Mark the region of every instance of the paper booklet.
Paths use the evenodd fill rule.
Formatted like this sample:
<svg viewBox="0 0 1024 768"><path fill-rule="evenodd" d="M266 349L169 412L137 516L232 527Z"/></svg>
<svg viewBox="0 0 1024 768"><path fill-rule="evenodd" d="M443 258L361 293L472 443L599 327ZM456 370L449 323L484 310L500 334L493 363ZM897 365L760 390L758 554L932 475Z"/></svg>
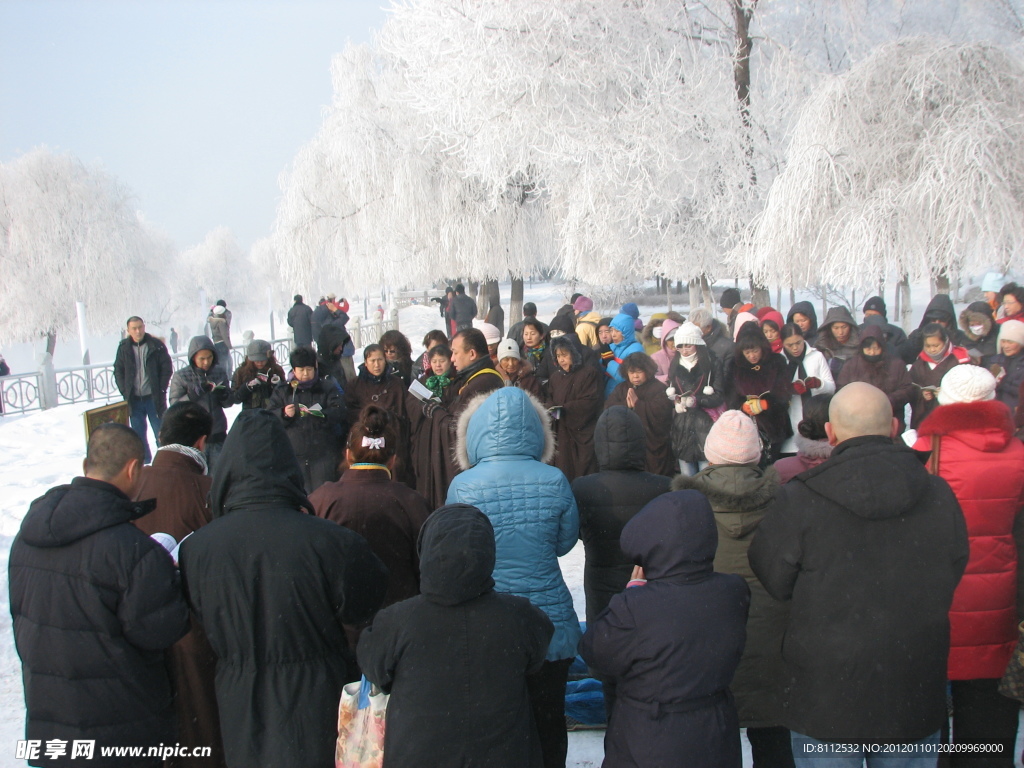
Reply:
<svg viewBox="0 0 1024 768"><path fill-rule="evenodd" d="M418 380L413 380L409 386L408 391L421 401L425 402L432 399L439 400L430 389L425 386Z"/></svg>

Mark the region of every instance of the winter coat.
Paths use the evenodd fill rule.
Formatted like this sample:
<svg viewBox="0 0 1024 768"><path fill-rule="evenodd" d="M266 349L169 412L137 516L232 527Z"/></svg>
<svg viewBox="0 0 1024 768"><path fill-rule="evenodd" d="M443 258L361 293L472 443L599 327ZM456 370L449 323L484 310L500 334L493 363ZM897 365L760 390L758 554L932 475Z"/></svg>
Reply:
<svg viewBox="0 0 1024 768"><path fill-rule="evenodd" d="M952 300L947 294L937 294L931 300L927 306L919 327L913 331L907 336L907 340L898 346L899 355L907 365L911 365L923 349L923 328L927 325L934 322L941 322L947 329L952 343L956 346L966 347L970 340L957 328L957 317Z"/></svg>
<svg viewBox="0 0 1024 768"><path fill-rule="evenodd" d="M704 340L707 347L713 354L717 360L721 362L732 356L734 351L734 343L726 325L716 319L712 319L711 324L711 329L708 333L704 335Z"/></svg>
<svg viewBox="0 0 1024 768"><path fill-rule="evenodd" d="M1023 414L1018 414L1018 405L1020 398L1020 391L1024 383L1024 352L1018 352L1015 356L1009 357L1001 352L989 358L991 367L999 367L1005 375L997 375L996 399L1006 404L1015 416L1015 421L1018 427L1024 425L1022 421Z"/></svg>
<svg viewBox="0 0 1024 768"><path fill-rule="evenodd" d="M310 493L325 483L335 481L338 476L338 467L344 452L344 441L349 428L344 401L344 394L337 382L329 377L320 376L307 386L298 385L296 380L279 384L267 405L267 410L281 419L299 464L306 493ZM285 416L284 407L291 404L314 410L304 413L299 407L294 417Z"/></svg>
<svg viewBox="0 0 1024 768"><path fill-rule="evenodd" d="M393 417L398 434L398 440L396 448L396 461L393 472L394 479L405 484L410 488L415 487L415 474L412 463L410 439L410 421L407 411L407 402L408 386L399 375L387 368L381 377L374 377L365 369L365 364L361 364L355 379L347 385L344 398L347 410L349 424L356 424L362 409L371 404L376 405L390 412Z"/></svg>
<svg viewBox="0 0 1024 768"><path fill-rule="evenodd" d="M661 325L662 331L659 350L651 355L658 367L656 378L663 383L668 384L668 372L671 361L677 355L674 339L668 337L681 324L667 317Z"/></svg>
<svg viewBox="0 0 1024 768"><path fill-rule="evenodd" d="M344 526L361 535L388 570L389 575L383 607L419 594L419 562L416 550L416 537L431 510L423 496L401 483L392 481L386 469L366 468L348 468L338 481L321 485L309 498L316 515Z"/></svg>
<svg viewBox="0 0 1024 768"><path fill-rule="evenodd" d="M390 694L387 711L383 763L386 768L429 764L435 767L541 768L543 763L526 684L526 675L540 670L553 630L550 620L525 598L495 592L491 574L495 563L495 535L488 519L478 510L464 504L443 507L423 526L418 543L423 573L423 594L382 610L359 640L359 660L368 679Z"/></svg>
<svg viewBox="0 0 1024 768"><path fill-rule="evenodd" d="M768 403L767 409L754 416L759 431L771 445L782 445L792 434L789 411L793 391L789 377L785 358L779 354L767 352L756 366L752 366L738 350L730 361L731 370L726 373L728 392L726 403L732 409L741 409L748 396L756 396Z"/></svg>
<svg viewBox="0 0 1024 768"><path fill-rule="evenodd" d="M386 591L387 571L361 536L339 525L313 516L302 486L303 476L280 422L267 411L245 411L238 415L223 451L211 493L213 520L181 545L180 563L187 596L217 655L216 687L228 766L239 768L263 766L332 768L334 764L338 704L343 684L358 678L355 657L346 640L345 625L359 626L371 620Z"/></svg>
<svg viewBox="0 0 1024 768"><path fill-rule="evenodd" d="M187 355L190 365L176 371L171 378L167 401L171 404L186 400L196 403L210 414L213 421L213 426L207 442L223 442L227 432L227 423L224 408L233 404L233 396L225 369L218 362L219 355L212 341L207 336L195 336L190 341ZM207 372L199 368L194 363L195 354L204 350L212 352L214 356L212 365Z"/></svg>
<svg viewBox="0 0 1024 768"><path fill-rule="evenodd" d="M495 326L498 330L500 336L504 336L504 311L500 305L494 304L489 309L485 318L485 322Z"/></svg>
<svg viewBox="0 0 1024 768"><path fill-rule="evenodd" d="M905 332L899 327L888 322L884 316L876 315L868 315L858 329L859 336L862 340L867 336L873 336L889 349L893 357L899 356L900 348L907 338Z"/></svg>
<svg viewBox="0 0 1024 768"><path fill-rule="evenodd" d="M450 484L447 503L468 503L480 509L494 524L498 559L493 573L497 591L524 596L551 618L555 630L545 658L550 661L575 658L580 631L570 594L556 560L574 547L579 535L578 511L568 482L561 471L549 465L555 450L554 435L544 406L522 390L507 387L470 401L458 419L456 453L462 471Z"/></svg>
<svg viewBox="0 0 1024 768"><path fill-rule="evenodd" d="M37 740L65 739L69 748L64 758L32 761L33 765L76 766L80 761L70 759L72 740L96 740L94 764L110 766L124 762L101 759L99 747L126 745L154 746L176 740L171 688L164 662L164 650L184 635L188 627L188 612L175 568L165 549L129 523L154 508L152 502L133 502L112 484L79 476L68 485L57 486L33 502L9 551L10 606L16 650L21 659L26 708L26 739ZM160 759L135 762L135 765L160 766Z"/></svg>
<svg viewBox="0 0 1024 768"><path fill-rule="evenodd" d="M270 359L268 365L261 370L257 369L253 363L248 360L235 370L232 381L232 395L235 402L242 405L243 410L266 408L276 386L285 381L285 373L282 367L274 360ZM248 383L255 379L258 383L251 387ZM278 380L276 385L273 380L276 376Z"/></svg>
<svg viewBox="0 0 1024 768"><path fill-rule="evenodd" d="M969 354L966 349L954 346L940 363L936 364L922 351L909 370L910 378L915 387L911 402L912 414L910 426L916 429L924 419L938 407L938 399L925 400L922 387L940 387L943 376L954 367L959 364L967 364L971 362Z"/></svg>
<svg viewBox="0 0 1024 768"><path fill-rule="evenodd" d="M804 395L793 393L789 402L789 418L791 429L791 435L782 444L781 453L786 454L796 453L797 449L795 442L798 426L803 417L803 407L804 399L819 394L833 394L837 389L828 362L822 352L805 343L805 351L802 363L803 376L798 366L793 372L791 382L802 381L808 378L818 378L822 386L808 390ZM792 359L788 352L784 350L783 354L788 366L792 367L791 363Z"/></svg>
<svg viewBox="0 0 1024 768"><path fill-rule="evenodd" d="M623 528L647 503L669 489L670 478L645 471L646 453L646 439L642 423L637 415L622 405L606 409L596 423L595 446L599 471L572 481L572 490L580 515L580 536L585 548L584 583L587 622L591 622L628 583L634 563L621 552L619 539Z"/></svg>
<svg viewBox="0 0 1024 768"><path fill-rule="evenodd" d="M999 329L990 306L984 301L978 301L970 304L959 316L959 326L967 340L965 347L971 355L975 359L984 367L989 367L992 357L1000 351L998 345L998 335ZM984 330L979 336L970 330L972 326L982 326Z"/></svg>
<svg viewBox="0 0 1024 768"><path fill-rule="evenodd" d="M948 482L964 513L970 545L970 555L966 570L954 594L950 615L950 645L948 675L949 680L989 679L1002 677L1017 641L1017 577L1019 554L1013 533L1024 499L1024 444L1013 436L1014 427L1007 406L997 401L949 404L938 408L924 420L918 431L920 445L938 459L938 475Z"/></svg>
<svg viewBox="0 0 1024 768"><path fill-rule="evenodd" d="M227 319L222 316L210 315L207 319L207 324L209 328L211 340L216 344L222 344L230 351L231 346L229 324Z"/></svg>
<svg viewBox="0 0 1024 768"><path fill-rule="evenodd" d="M178 727L177 741L190 747L212 747L210 758L187 758L167 760L167 766L225 766L215 687L216 657L198 621L192 615L189 632L167 651L167 666L170 674ZM155 499L157 508L132 522L147 536L159 532L170 534L178 542L211 521L208 500L211 478L203 472L203 466L186 454L166 445L156 452L152 465L141 468L141 478L134 500Z"/></svg>
<svg viewBox="0 0 1024 768"><path fill-rule="evenodd" d="M673 453L677 460L687 462L697 462L705 460L704 443L713 424L712 416L706 411L719 409L724 403L725 380L719 362L706 347L697 347L698 362L691 370L682 365L680 355L676 352L671 361L667 383L669 388L666 393L675 405L672 417L671 442ZM686 407L681 399L693 396L696 400L696 407ZM712 390L710 394L705 391L709 386Z"/></svg>
<svg viewBox="0 0 1024 768"><path fill-rule="evenodd" d="M312 327L313 309L300 301L294 303L287 314L287 323L293 330L293 335L295 346L305 346L312 347L314 338Z"/></svg>
<svg viewBox="0 0 1024 768"><path fill-rule="evenodd" d="M548 394L547 403L560 408L557 419L553 422L557 448L554 459L555 466L562 470L569 482L596 471L597 465L594 449L594 430L602 408L603 380L600 372L592 366L584 365L581 354L575 345L563 338L553 340L552 349L564 348L569 350L572 357L572 362L569 373L557 366L547 383Z"/></svg>
<svg viewBox="0 0 1024 768"><path fill-rule="evenodd" d="M780 484L785 483L794 477L821 464L831 456L832 447L827 440L811 440L797 433L793 438L796 455L780 459L773 464Z"/></svg>
<svg viewBox="0 0 1024 768"><path fill-rule="evenodd" d="M838 375L846 361L855 356L860 350L860 339L858 326L847 308L843 306L836 306L829 309L826 315L825 320L819 329L814 346L824 354L829 363L834 380L838 381ZM850 335L846 343L840 344L833 335L831 327L834 322L842 322L848 324L851 329Z"/></svg>
<svg viewBox="0 0 1024 768"><path fill-rule="evenodd" d="M811 325L808 331L803 334L807 344L813 347L816 343L818 332L818 325L816 312L812 303L807 301L800 301L792 305L786 317L786 323L794 323L793 318L795 314L802 314L810 319Z"/></svg>
<svg viewBox="0 0 1024 768"><path fill-rule="evenodd" d="M615 388L605 402L605 408L616 406L626 406L628 392L632 389L637 395L636 405L632 409L640 418L645 430L647 445L646 468L648 472L673 477L678 471L678 465L672 450L671 434L674 409L673 402L666 394L667 387L655 379L651 379L634 388L629 382L623 382Z"/></svg>
<svg viewBox="0 0 1024 768"><path fill-rule="evenodd" d="M523 348L524 344L522 332L525 324L525 317L524 320L519 321L509 328L507 335L507 338L514 339L521 349ZM545 324L540 323L544 333L548 332ZM536 316L534 316L530 319L537 320Z"/></svg>
<svg viewBox="0 0 1024 768"><path fill-rule="evenodd" d="M410 392L406 393L406 411L410 420L410 451L416 491L425 498L430 509L435 509L442 505L444 492L438 493L434 487L434 475L443 476L443 471L436 466L446 463L434 455L432 445L434 445L433 420L423 416L423 402ZM424 385L427 379L434 374L429 369L417 380ZM442 398L448 393L446 388L441 393Z"/></svg>
<svg viewBox="0 0 1024 768"><path fill-rule="evenodd" d="M705 498L693 490L665 494L647 504L624 528L620 544L625 554L643 567L647 582L613 597L607 609L589 625L581 644L581 655L594 670L616 679L616 700L605 738L605 766L675 766L690 768L738 768L742 763L738 721L729 686L742 656L750 594L742 577L714 572L713 563L717 542L714 518Z"/></svg>
<svg viewBox="0 0 1024 768"><path fill-rule="evenodd" d="M328 323L319 332L317 336L317 347L318 367L320 374L329 376L344 388L348 385L349 375L342 361L342 357L350 357L352 353L352 341L345 327L335 323Z"/></svg>
<svg viewBox="0 0 1024 768"><path fill-rule="evenodd" d="M782 713L781 695L784 676L782 647L789 611L789 605L770 596L751 570L747 556L750 544L778 487L778 478L773 468L762 470L755 466L729 465L712 465L693 476L678 475L672 482L672 491L695 490L704 494L713 509L718 535L718 546L714 561L714 572L740 575L745 579L751 595L743 656L731 684L741 727L761 728L780 726Z"/></svg>
<svg viewBox="0 0 1024 768"><path fill-rule="evenodd" d="M450 316L455 325L455 333L472 327L472 321L477 316L478 310L476 302L466 294L460 294L456 293L452 301L450 307Z"/></svg>
<svg viewBox="0 0 1024 768"><path fill-rule="evenodd" d="M580 316L577 321L575 331L582 345L591 349L596 349L599 344L597 329L601 319L601 315L595 311L591 311Z"/></svg>
<svg viewBox="0 0 1024 768"><path fill-rule="evenodd" d="M901 359L891 357L883 346L882 358L877 361L868 361L861 352L846 362L836 380L837 389L842 389L845 385L855 381L868 383L883 391L889 399L895 417L905 426L905 408L915 397L915 388L908 371Z"/></svg>
<svg viewBox="0 0 1024 768"><path fill-rule="evenodd" d="M929 475L913 451L883 436L862 436L843 441L827 461L780 486L749 548L749 565L772 597L792 601L783 651L787 676L782 723L792 730L819 740L847 743L875 742L908 743L937 732L946 720L946 663L949 650L949 608L968 556L967 530L956 499L945 480Z"/></svg>
<svg viewBox="0 0 1024 768"><path fill-rule="evenodd" d="M313 311L311 317L311 327L313 338L317 340L319 350L321 336L323 329L331 325L344 329L349 319L349 315L336 304L325 302L318 305ZM352 354L347 350L345 354Z"/></svg>
<svg viewBox="0 0 1024 768"><path fill-rule="evenodd" d="M656 312L651 315L647 323L640 332L638 341L642 344L645 353L652 356L662 349L662 341L654 336L654 329L663 326L664 321L669 318L665 312Z"/></svg>
<svg viewBox="0 0 1024 768"><path fill-rule="evenodd" d="M161 340L146 333L141 343L149 348L145 358L145 366L152 396L158 416L162 416L167 406L167 394L169 383L173 374L173 364L165 344ZM119 392L127 402L131 396L139 396L135 389L135 381L137 373L137 363L135 353L136 344L131 337L127 337L118 344L113 365L113 376Z"/></svg>
<svg viewBox="0 0 1024 768"><path fill-rule="evenodd" d="M523 360L517 373L511 375L503 370L501 371L507 378L506 386L514 386L524 390L539 399L544 399L544 387L529 362Z"/></svg>
<svg viewBox="0 0 1024 768"><path fill-rule="evenodd" d="M624 377L618 372L623 361L632 353L644 351L642 345L636 340L632 317L624 314L618 314L611 322L611 326L621 332L623 336L622 342L615 344L611 344L612 357L604 368L608 378L605 384L605 396L608 397L617 385L625 381Z"/></svg>

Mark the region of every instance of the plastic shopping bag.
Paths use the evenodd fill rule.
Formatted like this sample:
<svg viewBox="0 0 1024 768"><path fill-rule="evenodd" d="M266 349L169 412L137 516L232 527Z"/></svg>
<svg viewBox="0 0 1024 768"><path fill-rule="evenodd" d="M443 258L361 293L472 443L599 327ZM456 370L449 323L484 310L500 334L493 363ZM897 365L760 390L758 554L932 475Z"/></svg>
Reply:
<svg viewBox="0 0 1024 768"><path fill-rule="evenodd" d="M344 686L339 706L338 735L336 750L336 768L382 768L386 709L389 696L373 686L364 675L359 683L351 683Z"/></svg>

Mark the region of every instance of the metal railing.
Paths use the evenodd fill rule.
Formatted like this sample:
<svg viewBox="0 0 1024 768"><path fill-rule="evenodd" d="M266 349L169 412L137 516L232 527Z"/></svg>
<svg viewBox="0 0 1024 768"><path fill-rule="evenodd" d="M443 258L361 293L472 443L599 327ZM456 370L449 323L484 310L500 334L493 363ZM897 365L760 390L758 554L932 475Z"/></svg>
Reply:
<svg viewBox="0 0 1024 768"><path fill-rule="evenodd" d="M0 377L0 411L8 414L29 412L59 405L87 402L106 402L121 399L113 374L113 361L69 368L54 369L43 365L39 371ZM358 317L350 320L347 329L357 349L377 341L386 330L398 329L398 312L394 309L383 321L363 322ZM293 342L290 337L271 341L275 357L284 368L288 370L288 358ZM231 348L232 368L237 368L245 362L245 346L239 345ZM174 371L188 366L187 351L171 355ZM48 403L48 392L55 392L55 402ZM45 387L48 379L50 388Z"/></svg>

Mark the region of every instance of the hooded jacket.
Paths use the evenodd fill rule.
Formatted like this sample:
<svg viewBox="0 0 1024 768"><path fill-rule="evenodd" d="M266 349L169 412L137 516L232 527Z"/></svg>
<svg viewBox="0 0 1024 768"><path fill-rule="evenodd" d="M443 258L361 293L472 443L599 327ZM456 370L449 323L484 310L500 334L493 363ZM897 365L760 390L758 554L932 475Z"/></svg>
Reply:
<svg viewBox="0 0 1024 768"><path fill-rule="evenodd" d="M164 663L164 651L188 630L188 612L174 565L164 549L130 523L153 509L154 502L133 502L112 484L79 476L69 484L52 488L32 504L11 547L9 562L10 605L16 649L21 659L26 705L26 739L96 740L97 746L140 745L153 746L174 741L175 729L171 689ZM75 766L69 750L63 758L32 761L33 765ZM103 760L96 748L95 765L123 765L123 761ZM135 764L161 765L159 759Z"/></svg>
<svg viewBox="0 0 1024 768"><path fill-rule="evenodd" d="M296 301L289 310L287 317L287 323L293 330L295 346L313 346L312 317L314 310L302 301Z"/></svg>
<svg viewBox="0 0 1024 768"><path fill-rule="evenodd" d="M647 583L614 596L605 611L589 626L581 644L581 653L590 666L617 681L615 706L605 739L606 765L625 766L683 765L696 768L739 768L742 762L737 717L729 687L743 650L750 592L741 576L713 572L718 533L707 499L692 490L665 494L648 503L624 528L620 543L626 556L643 567Z"/></svg>
<svg viewBox="0 0 1024 768"><path fill-rule="evenodd" d="M842 389L846 384L856 381L868 383L883 391L889 399L895 417L905 426L905 408L916 398L916 391L908 370L900 358L892 356L886 347L882 346L882 353L880 359L872 361L867 358L862 351L845 363L836 379L836 389Z"/></svg>
<svg viewBox="0 0 1024 768"><path fill-rule="evenodd" d="M659 349L651 356L658 366L656 378L663 383L668 384L668 373L670 364L676 353L674 340L670 336L681 324L670 318L666 318L660 327L662 328L662 336L660 340Z"/></svg>
<svg viewBox="0 0 1024 768"><path fill-rule="evenodd" d="M720 321L713 318L711 321L711 330L704 335L705 344L714 355L719 362L723 361L733 355L734 343L726 325Z"/></svg>
<svg viewBox="0 0 1024 768"><path fill-rule="evenodd" d="M748 549L767 508L775 496L779 480L773 468L762 470L756 466L738 465L712 465L693 476L678 475L672 482L672 490L697 490L707 498L714 513L719 542L714 561L714 572L737 574L745 579L752 595L746 627L746 643L741 661L731 684L741 727L758 728L780 726L783 674L782 647L789 611L788 605L771 597L751 570L747 556Z"/></svg>
<svg viewBox="0 0 1024 768"><path fill-rule="evenodd" d="M925 326L934 322L941 322L947 329L953 346L967 347L969 340L957 327L957 317L952 300L947 294L937 294L929 301L919 327L911 332L905 341L897 347L899 355L907 365L911 365L923 349L923 336L922 331Z"/></svg>
<svg viewBox="0 0 1024 768"><path fill-rule="evenodd" d="M625 588L633 568L633 562L623 554L618 540L625 525L650 501L668 490L670 481L669 477L645 472L646 438L642 423L637 415L624 406L616 406L606 410L598 419L595 432L595 447L599 472L573 480L572 489L580 515L580 537L585 547L584 590L586 601L586 618L589 623L606 607L611 598Z"/></svg>
<svg viewBox="0 0 1024 768"><path fill-rule="evenodd" d="M555 629L546 657L550 661L573 658L581 631L557 558L568 553L577 542L579 530L578 512L568 481L560 470L548 465L555 451L554 436L544 406L521 389L506 387L472 400L458 418L456 454L462 472L453 479L448 491L447 503L472 504L489 517L495 529L497 561L493 576L498 591L526 597L552 619Z"/></svg>
<svg viewBox="0 0 1024 768"><path fill-rule="evenodd" d="M318 369L320 373L328 375L343 386L347 384L347 374L342 363L342 358L353 354L352 342L345 326L337 323L328 323L317 333L317 341Z"/></svg>
<svg viewBox="0 0 1024 768"><path fill-rule="evenodd" d="M211 415L213 425L208 442L223 442L227 432L227 422L224 409L233 403L231 388L224 368L218 364L218 354L213 342L207 336L195 336L190 341L187 354L189 365L176 371L171 378L168 394L168 403L173 404L180 401L187 400L198 404ZM214 356L210 369L205 371L195 365L194 359L197 353L205 350L211 352Z"/></svg>
<svg viewBox="0 0 1024 768"><path fill-rule="evenodd" d="M580 352L572 342L560 337L551 341L552 357L560 349L568 350L573 361L568 372L556 365L550 376L547 386L550 394L548 400L552 406L559 406L558 417L553 424L555 431L557 448L554 460L555 466L561 469L570 482L579 477L594 472L597 467L594 451L594 429L602 408L603 390L603 378L600 371L592 366L584 364Z"/></svg>
<svg viewBox="0 0 1024 768"><path fill-rule="evenodd" d="M281 421L268 411L240 412L227 439L211 490L212 521L181 544L180 561L187 597L218 657L216 685L228 766L283 766L328 768L334 764L338 704L343 684L359 677L344 627L368 623L383 599L388 573L361 536L332 522L316 518L304 493L301 471Z"/></svg>
<svg viewBox="0 0 1024 768"><path fill-rule="evenodd" d="M828 310L824 321L819 329L814 346L825 355L829 363L835 380L844 363L859 352L860 346L860 337L858 327L846 306L834 306ZM850 326L850 335L846 343L840 344L833 335L831 325L837 322L843 322Z"/></svg>
<svg viewBox="0 0 1024 768"><path fill-rule="evenodd" d="M983 366L987 367L991 362L991 358L999 352L998 343L998 335L999 329L990 306L984 301L970 303L959 315L959 325L967 340L965 347L972 356ZM971 330L971 326L980 326L983 330L979 335Z"/></svg>
<svg viewBox="0 0 1024 768"><path fill-rule="evenodd" d="M791 603L783 653L786 664L785 699L781 722L792 730L819 740L848 743L879 742L910 743L936 732L946 719L946 663L949 650L949 608L968 555L967 531L959 505L945 480L929 475L914 452L880 435L845 439L827 461L780 486L749 548L749 563L770 596Z"/></svg>
<svg viewBox="0 0 1024 768"><path fill-rule="evenodd" d="M595 311L591 311L578 317L575 329L577 336L582 344L591 349L596 349L600 343L597 334L597 328L601 319L601 314Z"/></svg>
<svg viewBox="0 0 1024 768"><path fill-rule="evenodd" d="M387 768L428 764L441 768L477 765L499 768L540 768L543 762L526 686L526 675L541 668L553 629L550 620L525 598L494 592L495 536L489 518L473 507L456 503L437 510L421 528L418 543L422 577L422 594L382 610L359 640L358 657L366 677L390 695L387 712L383 764Z"/></svg>
<svg viewBox="0 0 1024 768"><path fill-rule="evenodd" d="M821 464L831 456L833 447L829 444L828 440L811 440L797 433L793 439L796 455L783 458L775 462L773 466L777 473L780 484L785 483L794 477Z"/></svg>
<svg viewBox="0 0 1024 768"><path fill-rule="evenodd" d="M632 390L636 395L636 403L632 410L639 416L643 424L646 436L647 452L646 471L671 477L677 473L678 466L672 450L671 434L673 419L673 401L667 397L667 387L656 379L652 378L635 387L628 381L617 385L605 402L605 409L617 406L626 406L628 394Z"/></svg>
<svg viewBox="0 0 1024 768"><path fill-rule="evenodd" d="M626 380L619 374L619 368L626 357L635 352L644 352L643 346L635 339L634 319L629 315L621 313L613 318L611 322L611 327L617 329L623 336L623 341L616 343L610 344L613 355L606 365L605 370L608 377L605 386L605 397L609 396L616 386Z"/></svg>
<svg viewBox="0 0 1024 768"><path fill-rule="evenodd" d="M795 314L801 314L809 318L811 322L810 328L804 334L805 341L813 347L816 343L818 332L818 325L816 312L812 303L808 301L800 301L792 305L786 317L786 323L794 323L793 318Z"/></svg>
<svg viewBox="0 0 1024 768"><path fill-rule="evenodd" d="M948 482L962 507L970 543L970 557L964 574L954 594L950 615L950 649L948 675L951 680L989 679L1003 676L1017 640L1017 595L1018 549L1012 533L1024 499L1024 444L1013 437L1014 427L1008 408L998 400L940 406L924 420L917 433L926 450L937 451L938 475Z"/></svg>

